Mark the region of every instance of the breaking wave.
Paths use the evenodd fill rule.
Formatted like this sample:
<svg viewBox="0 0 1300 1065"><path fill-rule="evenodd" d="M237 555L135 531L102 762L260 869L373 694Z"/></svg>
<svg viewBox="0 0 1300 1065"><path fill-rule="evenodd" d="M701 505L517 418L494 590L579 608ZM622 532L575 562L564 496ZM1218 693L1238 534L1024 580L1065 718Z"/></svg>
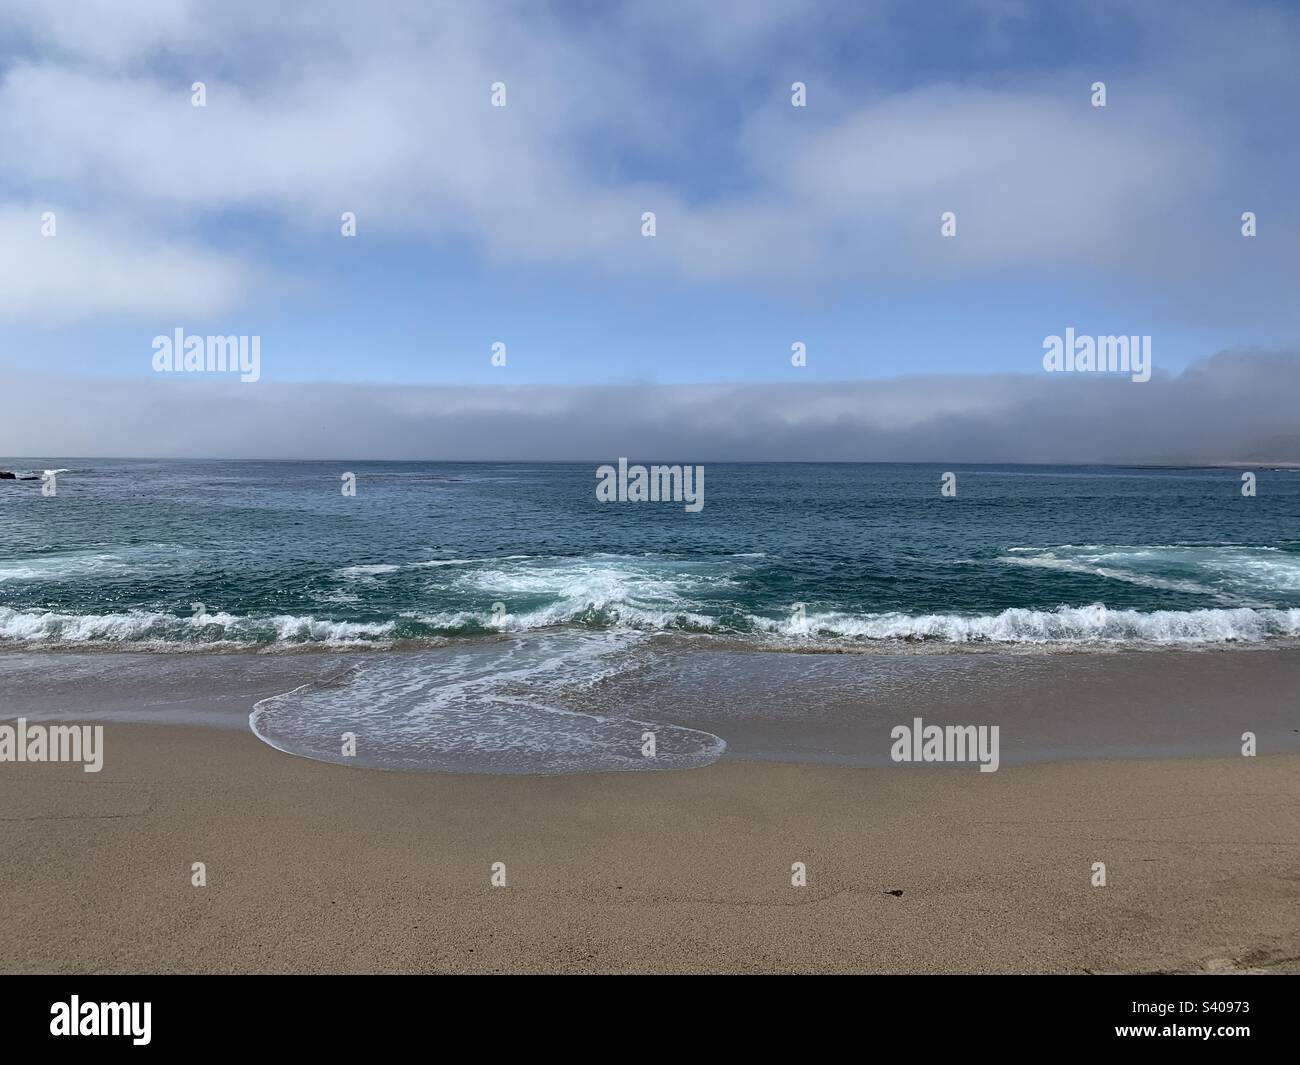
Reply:
<svg viewBox="0 0 1300 1065"><path fill-rule="evenodd" d="M779 635L808 638L822 636L864 640L923 640L959 644L984 643L1031 644L1063 643L1203 644L1262 641L1273 637L1300 637L1300 609L1209 609L1188 611L1112 609L1100 603L1082 607L1060 607L1051 611L1012 608L992 615L925 614L884 613L862 616L835 613L810 615L801 622L790 621L771 625L770 631Z"/></svg>
<svg viewBox="0 0 1300 1065"><path fill-rule="evenodd" d="M388 647L399 641L420 641L493 634L522 634L564 627L649 633L695 633L757 638L770 646L893 641L945 643L959 645L982 643L1035 644L1131 643L1152 645L1234 643L1300 637L1300 608L1230 608L1181 611L1117 609L1098 604L1047 611L1015 608L988 615L823 612L798 620L745 616L722 621L696 613L583 607L558 606L522 615L463 612L413 615L386 622L359 622L286 615L255 617L213 614L203 620L145 611L87 615L0 608L0 643L45 646L171 646L194 649L229 647L357 646Z"/></svg>
<svg viewBox="0 0 1300 1065"><path fill-rule="evenodd" d="M777 649L920 643L960 647L978 644L1088 645L1190 645L1243 643L1300 637L1300 554L1270 546L1176 545L1147 546L1073 545L1007 548L983 560L966 559L947 563L971 572L952 577L952 592L971 609L871 609L871 574L828 581L797 616L788 605L806 589L806 572L754 551L682 558L659 554L513 555L370 561L332 568L291 598L265 597L263 609L219 610L197 618L183 612L193 597L231 607L235 591L176 596L182 603L159 606L156 592L143 605L103 612L56 606L78 586L103 590L115 583L182 575L203 560L191 549L152 545L42 554L0 562L0 645L266 649L394 646L560 630L716 635ZM1015 594L1033 605L983 608L999 569L1021 573ZM19 605L44 587L48 606ZM926 597L945 605L947 586ZM123 601L118 594L101 594L99 602Z"/></svg>
<svg viewBox="0 0 1300 1065"><path fill-rule="evenodd" d="M213 647L250 645L315 643L326 647L383 641L395 628L392 622L374 624L327 620L306 616L239 617L223 613L211 614L202 619L148 611L102 614L76 614L47 611L24 611L0 607L0 642L57 646L72 645L123 645Z"/></svg>

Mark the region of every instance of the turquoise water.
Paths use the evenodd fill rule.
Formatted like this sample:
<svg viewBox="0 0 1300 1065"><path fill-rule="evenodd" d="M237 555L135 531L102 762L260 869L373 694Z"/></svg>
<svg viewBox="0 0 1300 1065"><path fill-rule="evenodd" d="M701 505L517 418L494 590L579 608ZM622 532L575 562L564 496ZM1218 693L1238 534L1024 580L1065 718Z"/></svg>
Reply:
<svg viewBox="0 0 1300 1065"><path fill-rule="evenodd" d="M39 481L0 481L0 644L29 647L285 648L442 645L516 633L695 633L792 649L861 648L919 643L954 648L1005 643L1043 646L1192 645L1285 639L1300 634L1300 472L1260 470L1257 497L1242 497L1240 473L1224 470L888 465L705 465L705 507L689 514L681 503L596 501L596 465L387 463L139 462L65 459L0 460L0 470L59 468L56 497L43 497ZM956 498L939 494L944 469L957 473ZM358 475L355 498L340 493L344 471Z"/></svg>
<svg viewBox="0 0 1300 1065"><path fill-rule="evenodd" d="M705 465L705 507L693 514L681 503L596 501L596 465L110 462L61 459L0 462L0 469L60 469L55 497L42 496L39 480L0 481L0 647L8 648L17 709L49 705L50 674L87 678L71 687L95 712L147 718L194 669L226 700L255 686L247 655L49 655L52 650L317 652L278 662L288 690L259 699L248 722L274 748L321 760L394 769L548 773L689 768L712 763L735 746L741 756L862 762L886 759L895 717L923 705L960 721L979 714L1005 725L1006 757L1189 747L1214 752L1249 726L1277 749L1293 732L1269 701L1238 708L1220 692L1203 714L1192 686L1174 724L1110 706L1129 698L1122 671L1087 672L1097 655L1048 660L1050 652L1289 645L1300 632L1300 474L1259 470L1258 496L1246 498L1233 471L956 466L957 497L940 496L942 467L866 465ZM176 712L205 710L192 676ZM110 698L116 662L131 671L125 694ZM1088 721L1041 714L1064 699ZM1088 710L1087 690L1110 682L1114 691ZM356 497L341 494L342 473L356 473ZM1152 741L1141 729L1174 727L1176 734ZM754 652L855 651L878 654L775 654Z"/></svg>

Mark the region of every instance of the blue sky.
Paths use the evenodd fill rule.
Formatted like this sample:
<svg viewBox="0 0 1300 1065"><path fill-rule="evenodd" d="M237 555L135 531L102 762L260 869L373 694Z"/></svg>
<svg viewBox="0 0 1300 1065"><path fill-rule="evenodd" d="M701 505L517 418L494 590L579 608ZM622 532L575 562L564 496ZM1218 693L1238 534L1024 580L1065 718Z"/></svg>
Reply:
<svg viewBox="0 0 1300 1065"><path fill-rule="evenodd" d="M1224 348L1293 346L1300 314L1294 292L1300 233L1294 196L1300 11L1285 4L946 3L542 4L223 4L219 12L181 1L19 3L0 13L0 195L1 361L18 367L114 377L148 376L151 337L172 331L261 334L265 380L469 384L842 380L924 374L1039 371L1043 336L1064 331L1152 335L1157 369L1175 372ZM57 212L58 237L39 240L39 214ZM1260 236L1240 236L1241 211L1258 213ZM358 213L358 237L339 236L341 211ZM640 236L640 211L657 211L657 237ZM942 211L958 213L957 237L938 236ZM489 107L489 85L506 82L507 108ZM189 106L193 80L206 81L208 107ZM792 81L807 83L808 107L790 107ZM792 342L808 344L808 366L790 367ZM490 345L507 343L508 367L490 366ZM1107 107L1090 106L1090 85L1107 82Z"/></svg>

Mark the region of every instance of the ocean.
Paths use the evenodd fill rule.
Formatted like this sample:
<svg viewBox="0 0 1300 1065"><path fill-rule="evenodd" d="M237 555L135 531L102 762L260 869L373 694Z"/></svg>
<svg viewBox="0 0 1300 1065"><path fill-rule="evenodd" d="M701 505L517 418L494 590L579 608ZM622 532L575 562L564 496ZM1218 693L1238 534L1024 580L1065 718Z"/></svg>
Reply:
<svg viewBox="0 0 1300 1065"><path fill-rule="evenodd" d="M837 691L916 656L949 656L948 677L971 652L1008 656L1292 646L1300 632L1300 473L1261 469L1255 496L1243 496L1241 473L1230 470L957 465L705 464L705 506L693 514L679 502L598 502L597 465L86 460L0 460L0 470L59 469L56 496L43 496L39 480L0 480L0 648L22 654L83 651L323 655L320 680L260 701L250 723L263 740L288 751L338 761L341 733L364 734L358 764L513 772L647 768L642 737L658 728L654 768L686 768L719 758L727 743L715 732L676 722L665 695L724 654L731 665L703 684L711 691L739 693L780 654L856 656L836 665L792 665L784 671L792 699L817 687L801 670L837 671ZM956 474L956 496L940 494L945 472ZM770 690L740 697L756 706L776 698ZM356 496L342 492L346 473L355 474Z"/></svg>

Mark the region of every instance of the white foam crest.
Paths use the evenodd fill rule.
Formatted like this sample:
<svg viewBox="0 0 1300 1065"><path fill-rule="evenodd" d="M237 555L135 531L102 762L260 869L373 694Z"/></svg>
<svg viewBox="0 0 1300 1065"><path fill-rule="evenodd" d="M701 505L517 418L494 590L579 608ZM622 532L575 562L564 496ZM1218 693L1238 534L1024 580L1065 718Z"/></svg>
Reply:
<svg viewBox="0 0 1300 1065"><path fill-rule="evenodd" d="M1300 609L1261 609L1245 608L1162 611L1115 610L1098 603L1082 607L1060 607L1052 611L1012 608L993 615L930 614L914 615L895 612L861 615L830 612L777 621L754 618L756 626L781 636L812 637L822 635L873 640L932 640L960 644L978 642L1012 643L1110 643L1197 644L1263 640L1271 638L1300 636Z"/></svg>
<svg viewBox="0 0 1300 1065"><path fill-rule="evenodd" d="M136 611L125 613L94 615L81 615L47 611L25 611L0 607L0 640L27 642L55 641L64 642L119 642L145 639L152 636L161 637L185 619L154 612Z"/></svg>
<svg viewBox="0 0 1300 1065"><path fill-rule="evenodd" d="M338 575L346 579L351 579L368 577L395 572L401 569L400 565L390 564L366 564L347 567L338 571Z"/></svg>
<svg viewBox="0 0 1300 1065"><path fill-rule="evenodd" d="M454 611L432 613L404 612L401 616L441 630L458 631L472 627L505 632L524 632L570 624L601 622L635 631L661 631L682 627L705 630L716 627L717 620L699 613L680 609L653 609L639 608L626 603L597 605L576 600L564 600L536 610L498 615L486 612Z"/></svg>
<svg viewBox="0 0 1300 1065"><path fill-rule="evenodd" d="M1300 592L1300 556L1274 547L1226 544L1206 545L1065 545L1049 548L1010 548L999 563L1082 573L1154 588L1197 594L1217 594L1239 603Z"/></svg>
<svg viewBox="0 0 1300 1065"><path fill-rule="evenodd" d="M498 565L456 573L451 586L475 600L505 604L505 614L466 610L405 615L439 628L454 630L472 626L518 632L566 624L606 624L642 630L661 630L685 627L711 630L717 621L700 611L700 596L735 584L715 563L600 554L596 556L535 558L521 565Z"/></svg>
<svg viewBox="0 0 1300 1065"><path fill-rule="evenodd" d="M307 641L331 644L342 644L366 641L389 636L394 628L394 622L364 623L330 621L307 616L296 616L282 615L265 619L274 628L277 640L286 642Z"/></svg>
<svg viewBox="0 0 1300 1065"><path fill-rule="evenodd" d="M0 606L0 642L96 644L132 643L150 641L198 643L249 643L267 640L286 643L309 642L333 645L370 642L391 635L394 622L374 623L337 622L305 616L244 617L218 612L200 618L142 610L108 614L73 614L54 611L24 611Z"/></svg>
<svg viewBox="0 0 1300 1065"><path fill-rule="evenodd" d="M686 607L701 591L734 586L734 579L719 571L716 562L692 562L601 554L580 558L559 558L508 567L489 567L458 574L455 580L460 587L508 602L510 597L546 596L555 598L560 604L590 606L598 610L625 605L641 609Z"/></svg>
<svg viewBox="0 0 1300 1065"><path fill-rule="evenodd" d="M175 565L177 557L192 554L192 550L168 545L138 546L74 551L0 560L0 581L35 581L56 582L78 580L101 576L132 576Z"/></svg>
<svg viewBox="0 0 1300 1065"><path fill-rule="evenodd" d="M1194 594L1215 595L1220 594L1217 589L1199 584L1194 581L1159 577L1071 560L1057 558L1049 554L1041 556L1017 557L1001 557L997 561L1007 564L1094 576L1123 581L1144 587Z"/></svg>
<svg viewBox="0 0 1300 1065"><path fill-rule="evenodd" d="M503 561L528 559L536 556L522 554L510 555L484 558L462 559L437 559L419 562L411 564L413 568L433 568L464 565L474 565L482 563L493 563Z"/></svg>

